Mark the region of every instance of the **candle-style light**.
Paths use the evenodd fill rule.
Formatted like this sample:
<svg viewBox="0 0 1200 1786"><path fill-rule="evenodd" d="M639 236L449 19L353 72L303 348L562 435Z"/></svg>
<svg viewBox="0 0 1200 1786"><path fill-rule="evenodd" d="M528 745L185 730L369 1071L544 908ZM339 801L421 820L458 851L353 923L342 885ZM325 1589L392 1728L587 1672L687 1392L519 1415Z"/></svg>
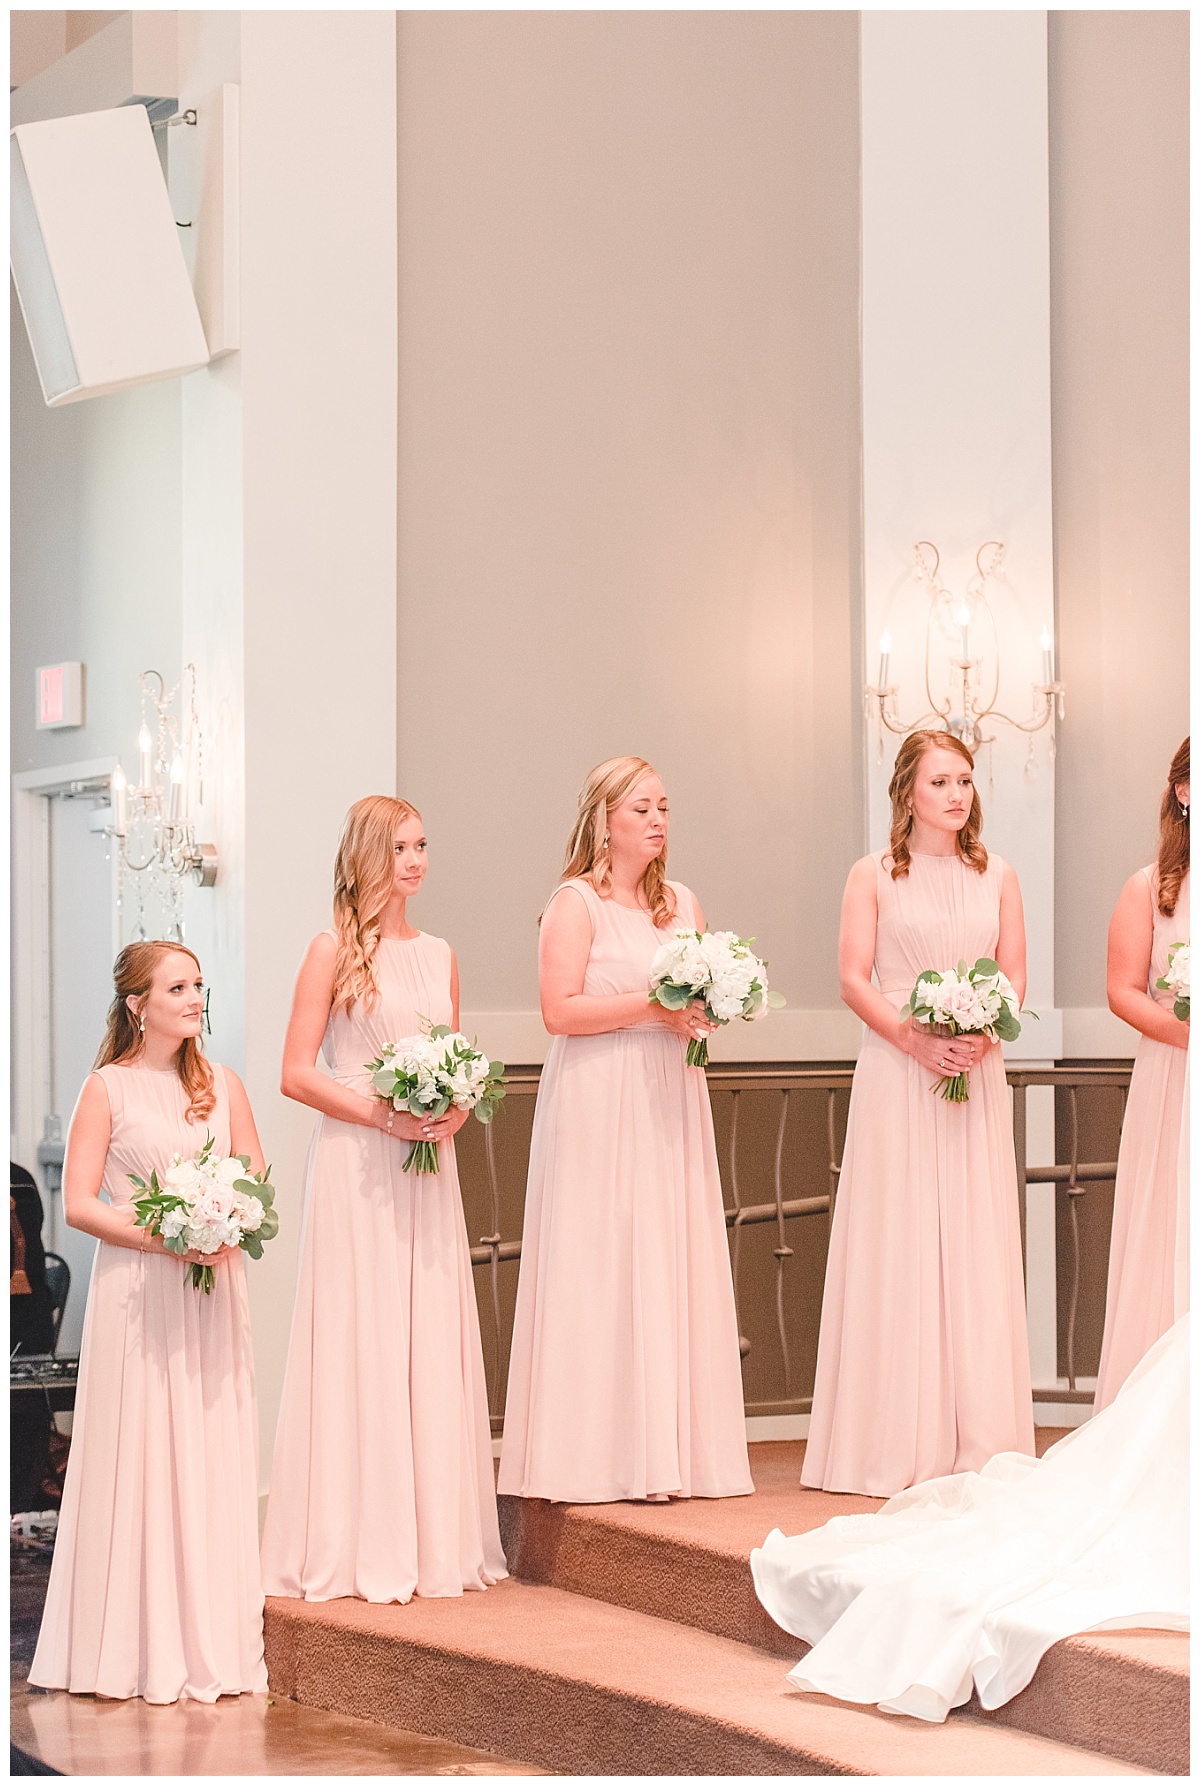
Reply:
<svg viewBox="0 0 1200 1786"><path fill-rule="evenodd" d="M177 942L183 939L183 896L186 885L214 886L219 864L215 847L198 841L193 811L202 799L203 737L197 712L195 666L187 663L180 681L169 692L159 671L147 670L140 677L142 723L138 734L139 784L131 787L120 762L110 776L111 817L107 829L116 842L122 934L127 936L124 913L127 893L134 895L133 940L145 938L145 894L153 887L156 900L165 902L168 911L166 935Z"/></svg>
<svg viewBox="0 0 1200 1786"><path fill-rule="evenodd" d="M153 739L147 724L143 721L138 734L139 768L139 785L144 790L149 790L153 785L152 753L153 749Z"/></svg>
<svg viewBox="0 0 1200 1786"><path fill-rule="evenodd" d="M117 837L124 837L127 832L127 780L119 760L110 780L110 787L114 811L114 832Z"/></svg>
<svg viewBox="0 0 1200 1786"><path fill-rule="evenodd" d="M182 754L177 750L174 755L171 766L167 819L170 824L178 823L183 813L183 796L185 776L186 772Z"/></svg>
<svg viewBox="0 0 1200 1786"><path fill-rule="evenodd" d="M1055 720L1065 717L1065 688L1057 681L1052 627L1041 629L1042 684L1032 684L1033 706L1028 720L1001 711L997 703L1001 672L999 661L988 672L986 688L983 682L984 664L1000 654L995 620L988 595L990 581L1000 578L1004 552L1002 541L986 541L976 553L976 573L960 594L953 594L939 578L940 555L934 543L923 539L914 546L913 577L929 591L925 618L924 697L928 706L909 721L899 709L900 690L889 683L892 638L886 629L880 637L877 685L866 687L867 709L877 724L877 760L882 766L885 732L902 737L918 729L942 728L960 737L973 748L993 741L983 728L990 719L1027 734L1031 740L1026 772L1034 775L1033 735L1048 729L1051 759L1055 749ZM959 657L950 656L950 686L942 692L935 687L938 660L957 626ZM972 656L971 625L981 619L993 644Z"/></svg>

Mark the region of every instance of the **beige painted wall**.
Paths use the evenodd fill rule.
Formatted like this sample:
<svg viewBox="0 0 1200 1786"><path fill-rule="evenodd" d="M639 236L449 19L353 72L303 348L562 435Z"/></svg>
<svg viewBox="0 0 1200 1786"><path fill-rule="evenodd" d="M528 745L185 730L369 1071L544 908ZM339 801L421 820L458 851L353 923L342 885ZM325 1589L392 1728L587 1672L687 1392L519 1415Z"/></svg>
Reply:
<svg viewBox="0 0 1200 1786"><path fill-rule="evenodd" d="M1158 803L1170 757L1188 728L1188 13L1082 11L1049 14L1053 452L1061 675L1068 687L1068 714L1058 756L1056 960L1058 1003L1075 1014L1065 1027L1066 1052L1130 1052L1132 1034L1103 1011L1106 925L1124 879L1155 853Z"/></svg>
<svg viewBox="0 0 1200 1786"><path fill-rule="evenodd" d="M10 87L15 87L36 75L121 16L119 11L60 11L23 9L9 12L10 45Z"/></svg>
<svg viewBox="0 0 1200 1786"><path fill-rule="evenodd" d="M536 915L556 880L580 782L594 761L630 750L657 763L674 804L670 871L695 887L710 923L754 932L790 1005L763 1033L734 1026L760 1056L852 1052L858 1025L836 1009L835 935L844 874L865 843L854 619L859 609L858 24L854 13L404 13L399 14L400 450L398 786L422 807L432 838L431 877L417 920L458 947L466 1012L487 1014L490 1046L510 1059L540 1058L541 1022L499 1020L536 1011Z"/></svg>

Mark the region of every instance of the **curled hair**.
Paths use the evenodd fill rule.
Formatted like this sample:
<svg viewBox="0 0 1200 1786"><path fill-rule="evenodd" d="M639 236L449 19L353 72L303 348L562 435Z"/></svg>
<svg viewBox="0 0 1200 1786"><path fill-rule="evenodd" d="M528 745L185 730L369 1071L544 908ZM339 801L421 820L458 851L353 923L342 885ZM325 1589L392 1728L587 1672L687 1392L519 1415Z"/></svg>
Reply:
<svg viewBox="0 0 1200 1786"><path fill-rule="evenodd" d="M655 772L648 762L634 755L605 760L589 773L580 794L577 815L566 850L562 879L587 878L599 894L605 895L611 887L611 855L608 839L608 815L625 800L640 779ZM640 880L656 927L663 928L675 917L675 900L666 883L667 847L665 841L662 850L648 865Z"/></svg>
<svg viewBox="0 0 1200 1786"><path fill-rule="evenodd" d="M376 960L382 916L394 885L394 834L397 824L411 817L422 817L415 807L404 800L378 794L357 800L347 814L334 866L333 916L337 941L332 1004L349 1008L361 998L369 1010L378 1000Z"/></svg>
<svg viewBox="0 0 1200 1786"><path fill-rule="evenodd" d="M1188 809L1177 799L1176 783L1190 782L1190 734L1178 748L1170 764L1167 785L1161 802L1157 900L1159 912L1168 917L1174 913L1183 879L1190 870L1190 847Z"/></svg>
<svg viewBox="0 0 1200 1786"><path fill-rule="evenodd" d="M144 1000L150 992L157 967L168 953L188 954L201 972L198 958L185 944L162 940L145 940L127 944L117 956L113 970L115 994L108 1012L104 1038L94 1064L96 1069L111 1064L134 1064L144 1049L144 1038L126 1000ZM176 1056L177 1073L189 1099L186 1115L191 1122L208 1118L216 1103L213 1069L203 1054L199 1037L188 1037L181 1043Z"/></svg>
<svg viewBox="0 0 1200 1786"><path fill-rule="evenodd" d="M913 827L912 797L919 763L929 749L940 748L956 751L974 769L974 758L966 743L949 731L925 730L911 733L901 741L888 791L892 806L892 816L889 849L892 865L890 872L893 879L907 876L911 860L910 839ZM980 874L986 871L989 855L981 842L982 814L978 790L973 788L972 803L967 819L956 835L958 854L965 863Z"/></svg>

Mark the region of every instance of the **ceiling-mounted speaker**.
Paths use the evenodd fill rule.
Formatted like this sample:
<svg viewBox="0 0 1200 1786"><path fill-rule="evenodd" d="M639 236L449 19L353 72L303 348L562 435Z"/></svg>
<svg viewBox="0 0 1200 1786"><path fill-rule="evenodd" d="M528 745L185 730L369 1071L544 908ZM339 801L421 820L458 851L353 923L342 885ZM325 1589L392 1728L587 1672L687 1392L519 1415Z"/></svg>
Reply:
<svg viewBox="0 0 1200 1786"><path fill-rule="evenodd" d="M209 354L147 112L140 104L16 126L11 133L11 255L13 275L46 402L56 406L195 370L208 363Z"/></svg>

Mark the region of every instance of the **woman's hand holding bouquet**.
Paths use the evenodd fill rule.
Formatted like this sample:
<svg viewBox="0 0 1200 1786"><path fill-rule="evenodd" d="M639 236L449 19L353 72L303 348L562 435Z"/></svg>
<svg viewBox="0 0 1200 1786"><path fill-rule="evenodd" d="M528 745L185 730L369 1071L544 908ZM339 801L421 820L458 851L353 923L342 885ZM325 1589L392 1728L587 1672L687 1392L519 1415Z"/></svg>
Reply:
<svg viewBox="0 0 1200 1786"><path fill-rule="evenodd" d="M769 992L765 964L751 952L748 941L731 932L702 932L680 929L657 951L651 965L650 999L670 1013L687 1012L695 1005L703 1006L704 1033L692 1036L687 1049L687 1064L704 1068L708 1059L707 1031L727 1023L737 1016L749 1021L764 1017L770 1008L786 1003L781 994Z"/></svg>
<svg viewBox="0 0 1200 1786"><path fill-rule="evenodd" d="M376 1094L402 1121L405 1116L419 1125L419 1136L409 1127L397 1132L393 1117L391 1131L413 1141L403 1170L436 1174L439 1170L437 1137L426 1138L430 1129L452 1109L466 1114L473 1112L480 1123L489 1124L505 1094L503 1064L487 1058L460 1033L442 1025L429 1027L428 1032L386 1044L377 1058L366 1064Z"/></svg>
<svg viewBox="0 0 1200 1786"><path fill-rule="evenodd" d="M174 1155L160 1182L155 1168L147 1181L134 1174L127 1175L142 1195L134 1200L135 1223L157 1237L165 1250L189 1264L189 1281L208 1295L215 1285L215 1267L206 1261L240 1248L256 1259L261 1257L263 1244L277 1235L279 1224L269 1166L262 1174L251 1173L249 1155L217 1157L211 1134L198 1154L190 1159Z"/></svg>
<svg viewBox="0 0 1200 1786"><path fill-rule="evenodd" d="M1190 940L1177 942L1169 947L1167 972L1156 981L1157 988L1171 992L1174 996L1174 1014L1181 1022L1190 1022Z"/></svg>
<svg viewBox="0 0 1200 1786"><path fill-rule="evenodd" d="M956 969L922 971L903 1013L912 1019L914 1036L922 1045L913 1051L918 1057L932 1055L921 1062L940 1075L933 1089L949 1101L964 1102L969 1099L969 1071L975 1060L964 1061L963 1039L986 1038L989 1042L1013 1040L1020 1034L1020 1002L1013 987L996 962L982 957L970 968L961 960ZM919 1025L928 1026L923 1035Z"/></svg>

